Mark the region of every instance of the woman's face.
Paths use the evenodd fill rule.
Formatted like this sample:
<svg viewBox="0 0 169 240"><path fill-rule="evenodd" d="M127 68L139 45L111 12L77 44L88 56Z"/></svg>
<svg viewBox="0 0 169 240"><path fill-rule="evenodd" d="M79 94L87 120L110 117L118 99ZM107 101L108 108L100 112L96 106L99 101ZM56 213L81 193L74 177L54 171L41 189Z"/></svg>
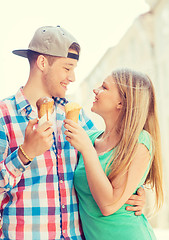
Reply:
<svg viewBox="0 0 169 240"><path fill-rule="evenodd" d="M122 107L122 100L118 90L117 85L114 80L112 76L110 75L103 81L102 85L98 88L93 90L95 97L92 108L90 109L94 112L98 114L104 118L110 116L114 116L114 114L119 113Z"/></svg>

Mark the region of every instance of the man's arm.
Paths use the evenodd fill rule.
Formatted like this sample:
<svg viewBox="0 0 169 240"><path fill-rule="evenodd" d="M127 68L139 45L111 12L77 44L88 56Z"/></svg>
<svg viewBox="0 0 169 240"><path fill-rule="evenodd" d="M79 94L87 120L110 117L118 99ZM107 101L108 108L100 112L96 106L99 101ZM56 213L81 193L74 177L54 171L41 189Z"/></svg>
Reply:
<svg viewBox="0 0 169 240"><path fill-rule="evenodd" d="M137 191L137 195L133 195L127 200L126 204L132 205L134 206L127 206L126 209L128 211L134 211L137 216L141 215L146 202L146 195L145 191L143 187L140 187Z"/></svg>
<svg viewBox="0 0 169 240"><path fill-rule="evenodd" d="M21 176L23 171L24 171L24 167L22 163L19 160L18 153L18 149L17 149L10 154L8 156L9 144L8 137L2 124L0 124L0 194L7 192L17 184L20 179Z"/></svg>
<svg viewBox="0 0 169 240"><path fill-rule="evenodd" d="M20 180L23 173L29 165L26 165L29 163L29 159L27 159L19 148L18 148L10 154L8 156L8 149L9 147L8 138L2 125L0 123L0 194L2 194L9 191L16 186ZM22 148L28 157L33 159L33 158L42 154L46 151L52 146L53 140L53 134L52 136L53 129L51 128L52 124L53 123L47 122L46 122L41 126L36 129L33 129L34 125L37 123L37 119L33 119L35 120L30 120L27 126L25 133L25 137L24 141L22 145Z"/></svg>

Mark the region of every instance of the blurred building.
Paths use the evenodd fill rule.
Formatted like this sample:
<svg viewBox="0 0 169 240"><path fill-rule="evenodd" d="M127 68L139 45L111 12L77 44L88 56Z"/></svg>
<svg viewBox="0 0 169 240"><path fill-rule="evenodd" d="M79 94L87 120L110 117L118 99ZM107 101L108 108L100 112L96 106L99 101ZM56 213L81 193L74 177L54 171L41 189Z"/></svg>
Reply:
<svg viewBox="0 0 169 240"><path fill-rule="evenodd" d="M140 16L136 19L120 41L116 46L109 48L90 74L81 84L78 90L73 96L73 100L78 100L86 110L88 114L99 128L105 128L100 118L90 111L91 106L94 99L94 95L91 90L101 84L105 77L111 73L113 69L124 67L131 68L148 74L152 80L156 91L159 113L162 141L165 189L165 204L158 214L150 219L151 224L156 228L169 228L169 175L166 173L169 172L169 160L168 162L169 154L169 107L169 62L168 58L169 54L169 0L146 0L150 7L150 11ZM144 212L148 215L152 209L152 204L153 196L149 190L147 194L148 196L147 205Z"/></svg>

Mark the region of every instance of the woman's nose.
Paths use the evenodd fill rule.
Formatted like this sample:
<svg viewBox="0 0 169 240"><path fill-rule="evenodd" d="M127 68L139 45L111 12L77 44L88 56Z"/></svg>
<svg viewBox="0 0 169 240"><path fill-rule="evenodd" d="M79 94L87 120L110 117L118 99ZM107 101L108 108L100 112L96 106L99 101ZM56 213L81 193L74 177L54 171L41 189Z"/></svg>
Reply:
<svg viewBox="0 0 169 240"><path fill-rule="evenodd" d="M98 92L98 89L93 89L93 91L97 96Z"/></svg>

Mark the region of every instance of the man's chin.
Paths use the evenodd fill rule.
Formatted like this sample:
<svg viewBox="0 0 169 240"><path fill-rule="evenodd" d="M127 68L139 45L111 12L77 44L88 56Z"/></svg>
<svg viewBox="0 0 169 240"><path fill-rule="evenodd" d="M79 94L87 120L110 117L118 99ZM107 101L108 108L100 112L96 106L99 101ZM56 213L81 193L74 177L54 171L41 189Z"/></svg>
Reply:
<svg viewBox="0 0 169 240"><path fill-rule="evenodd" d="M62 98L65 98L65 94L55 94L54 98L55 97Z"/></svg>

